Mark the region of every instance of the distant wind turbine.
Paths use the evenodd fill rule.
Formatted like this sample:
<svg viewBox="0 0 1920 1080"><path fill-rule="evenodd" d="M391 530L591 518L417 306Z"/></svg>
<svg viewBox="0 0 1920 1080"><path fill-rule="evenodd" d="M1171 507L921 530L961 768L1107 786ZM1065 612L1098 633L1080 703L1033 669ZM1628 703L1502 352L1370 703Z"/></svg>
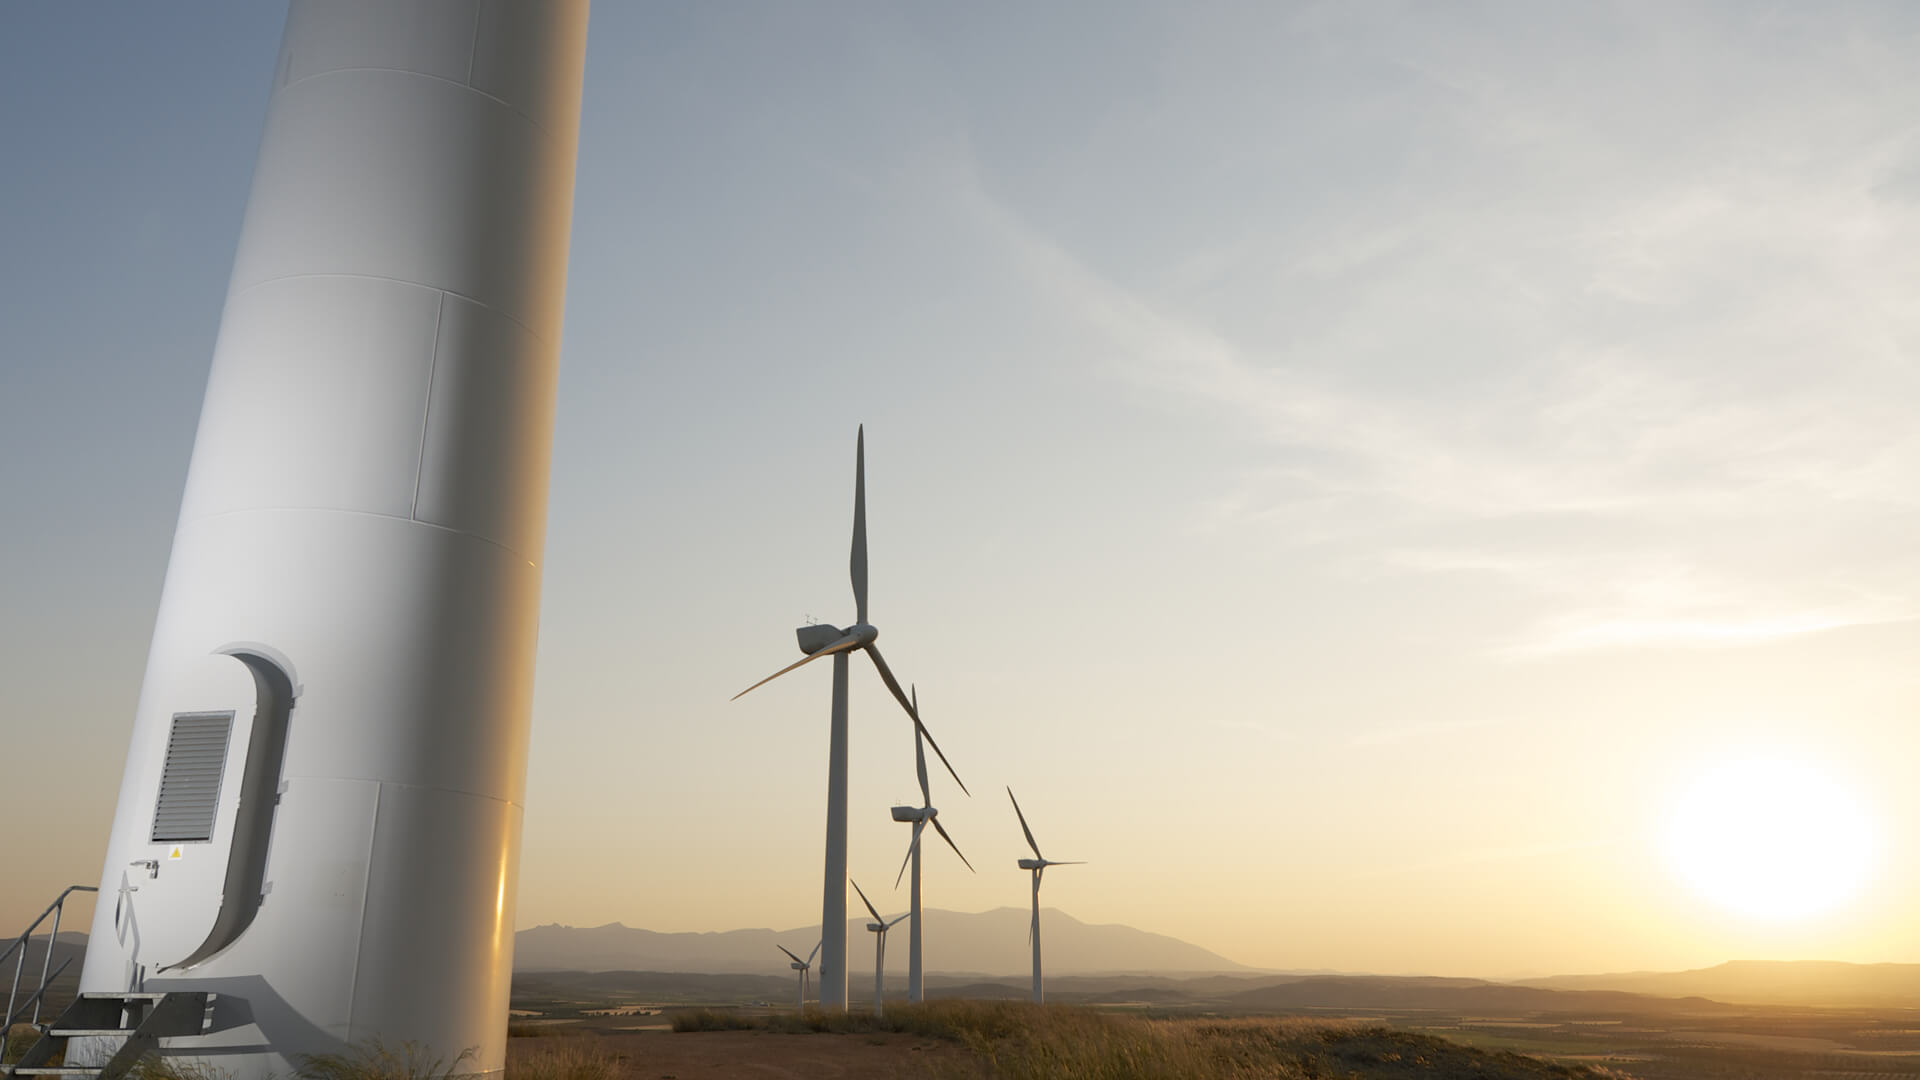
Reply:
<svg viewBox="0 0 1920 1080"><path fill-rule="evenodd" d="M876 960L874 1002L873 1009L876 1017L884 1013L884 995L883 988L885 943L887 931L900 921L909 917L911 912L903 914L890 921L884 919L854 881L854 887L875 921L867 923L867 930L876 934Z"/></svg>
<svg viewBox="0 0 1920 1080"><path fill-rule="evenodd" d="M820 950L822 943L818 941L807 959L803 961L795 954L781 945L776 944L777 948L792 960L791 967L799 972L799 991L798 1010L804 1014L809 984L809 974L811 963Z"/></svg>
<svg viewBox="0 0 1920 1080"><path fill-rule="evenodd" d="M1083 861L1048 860L1042 854L1009 786L1008 791L1027 842L1035 855L1035 859L1018 859L1019 868L1031 870L1032 876L1032 919L1030 929L1033 961L1032 998L1035 1003L1043 1003L1042 962L1040 926L1039 890L1045 867L1056 865L1082 865Z"/></svg>
<svg viewBox="0 0 1920 1080"><path fill-rule="evenodd" d="M908 998L909 1003L924 1001L923 968L923 928L921 894L921 837L925 826L930 823L969 868L970 872L974 869L938 820L938 810L931 805L927 767L919 731L916 731L916 763L917 775L923 798L921 807L895 806L891 812L895 822L912 822L914 827L908 853L896 880L896 889L909 864L912 868L909 913L911 917L909 948ZM913 702L917 716L917 686L913 692Z"/></svg>
<svg viewBox="0 0 1920 1080"><path fill-rule="evenodd" d="M924 736L963 791L967 789L919 719L918 713L874 644L879 631L868 622L868 565L864 487L864 425L857 435L855 500L850 572L856 608L856 623L844 629L823 623L797 629L798 645L806 656L735 695L734 700L768 682L824 656L834 656L831 715L828 800L822 916L824 954L821 958L822 1007L844 1011L847 1003L846 972L847 797L847 733L848 653L861 649L868 655L889 691L912 718L918 735Z"/></svg>

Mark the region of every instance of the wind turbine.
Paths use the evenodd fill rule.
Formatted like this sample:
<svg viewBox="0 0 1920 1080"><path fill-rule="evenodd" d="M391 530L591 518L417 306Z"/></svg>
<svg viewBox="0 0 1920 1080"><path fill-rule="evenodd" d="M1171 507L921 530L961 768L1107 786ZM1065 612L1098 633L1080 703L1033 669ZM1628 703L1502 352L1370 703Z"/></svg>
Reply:
<svg viewBox="0 0 1920 1080"><path fill-rule="evenodd" d="M733 696L734 700L776 678L824 656L834 656L832 692L827 820L822 916L824 954L821 959L822 1007L844 1011L847 1003L846 972L847 795L847 725L848 653L864 649L890 692L913 719L917 733L924 736L964 792L966 787L919 720L917 712L874 644L879 631L868 622L868 568L864 489L864 425L857 434L855 507L849 572L856 605L856 623L844 629L827 624L806 625L795 632L804 657Z"/></svg>
<svg viewBox="0 0 1920 1080"><path fill-rule="evenodd" d="M777 948L792 959L791 967L799 972L799 995L798 1008L800 1012L804 1013L809 981L809 973L811 962L820 951L822 942L818 942L805 962L782 945L775 944Z"/></svg>
<svg viewBox="0 0 1920 1080"><path fill-rule="evenodd" d="M854 888L873 917L874 921L867 924L867 930L876 934L876 964L874 1002L874 1014L878 1016L883 1014L883 991L884 957L886 934L895 924L908 917L910 913L905 913L890 921L884 919L854 881Z"/></svg>
<svg viewBox="0 0 1920 1080"><path fill-rule="evenodd" d="M912 822L914 826L910 847L896 881L896 889L910 862L912 869L909 913L911 917L909 951L908 1002L924 1001L923 968L923 930L921 896L921 834L929 822L969 868L970 872L975 870L937 819L938 810L931 805L928 775L921 736L916 730L916 770L923 798L921 807L898 806L892 807L892 817L897 822ZM912 701L917 716L917 686Z"/></svg>
<svg viewBox="0 0 1920 1080"><path fill-rule="evenodd" d="M1030 940L1033 952L1032 998L1035 1003L1043 1002L1039 891L1045 868L1055 865L1082 865L1084 861L1071 861L1049 860L1042 855L1009 786L1008 791L1027 842L1035 855L1035 859L1018 859L1019 868L1031 870L1032 876L1032 919L1030 929Z"/></svg>

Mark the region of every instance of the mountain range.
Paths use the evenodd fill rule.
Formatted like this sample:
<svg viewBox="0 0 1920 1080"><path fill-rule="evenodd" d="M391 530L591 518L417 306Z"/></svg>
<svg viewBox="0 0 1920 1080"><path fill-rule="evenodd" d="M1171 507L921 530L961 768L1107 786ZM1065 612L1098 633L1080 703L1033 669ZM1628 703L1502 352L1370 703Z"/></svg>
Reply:
<svg viewBox="0 0 1920 1080"><path fill-rule="evenodd" d="M1735 1003L1920 1008L1920 964L1894 963L1861 964L1819 961L1734 961L1707 968L1675 972L1642 972L1558 976L1520 981L1519 985L1558 990L1606 990L1670 997L1695 996Z"/></svg>
<svg viewBox="0 0 1920 1080"><path fill-rule="evenodd" d="M515 971L615 971L694 972L718 974L779 973L788 967L776 946L780 944L804 957L819 938L817 925L784 930L752 929L702 933L661 933L613 923L588 929L548 924L516 933ZM1199 946L1127 926L1086 924L1056 909L1043 909L1042 924L1045 967L1049 974L1144 973L1180 975L1255 971ZM1007 906L974 914L926 908L925 970L950 974L1012 975L1031 971L1030 910ZM849 971L870 970L872 941L864 918L848 920ZM889 934L889 967L905 970L908 929L904 922Z"/></svg>

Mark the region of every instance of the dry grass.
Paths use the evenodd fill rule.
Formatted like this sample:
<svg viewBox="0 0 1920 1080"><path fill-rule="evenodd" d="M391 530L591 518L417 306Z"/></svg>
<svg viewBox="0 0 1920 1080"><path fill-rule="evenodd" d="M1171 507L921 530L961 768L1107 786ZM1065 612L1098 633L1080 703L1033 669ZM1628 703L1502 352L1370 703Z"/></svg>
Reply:
<svg viewBox="0 0 1920 1080"><path fill-rule="evenodd" d="M204 1061L149 1053L136 1064L130 1074L133 1080L231 1080L231 1074Z"/></svg>
<svg viewBox="0 0 1920 1080"><path fill-rule="evenodd" d="M11 1064L26 1052L39 1037L38 1029L26 1023L17 1023L10 1028L4 1060L0 1064Z"/></svg>
<svg viewBox="0 0 1920 1080"><path fill-rule="evenodd" d="M584 1036L562 1040L508 1064L506 1080L615 1080L620 1074L621 1055L605 1048L595 1038Z"/></svg>
<svg viewBox="0 0 1920 1080"><path fill-rule="evenodd" d="M685 1032L762 1029L766 1027L765 1018L756 1018L731 1010L703 1008L690 1010L677 1011L671 1014L672 1031Z"/></svg>
<svg viewBox="0 0 1920 1080"><path fill-rule="evenodd" d="M389 1047L376 1038L342 1052L299 1056L296 1076L301 1080L454 1080L469 1073L464 1067L478 1053L476 1048L466 1048L450 1062L416 1043L406 1042L397 1047Z"/></svg>
<svg viewBox="0 0 1920 1080"><path fill-rule="evenodd" d="M1372 1080L1576 1080L1616 1075L1605 1070L1558 1064L1511 1053L1477 1050L1428 1035L1304 1019L1152 1019L1085 1008L1000 1001L944 1001L890 1007L885 1015L809 1011L754 1018L711 1010L675 1015L676 1032L752 1028L791 1033L897 1032L955 1040L969 1049L971 1061L952 1070L954 1076L1030 1080L1304 1080L1321 1077L1351 1077Z"/></svg>

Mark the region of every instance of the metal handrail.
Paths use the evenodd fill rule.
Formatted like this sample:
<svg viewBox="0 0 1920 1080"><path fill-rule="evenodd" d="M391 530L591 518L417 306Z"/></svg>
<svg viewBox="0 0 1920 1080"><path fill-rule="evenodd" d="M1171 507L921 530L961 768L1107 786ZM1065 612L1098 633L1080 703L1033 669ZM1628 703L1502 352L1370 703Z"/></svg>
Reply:
<svg viewBox="0 0 1920 1080"><path fill-rule="evenodd" d="M98 893L97 886L71 885L61 892L56 898L0 956L1 965L18 950L4 1023L0 1025L0 1059L4 1059L13 1024L31 1003L32 1009L32 1025L38 1028L41 1006L46 992L52 980L62 973L71 962L71 958L63 963L58 970L51 970L51 958L55 947L65 900L74 892ZM38 987L26 1002L18 1002L22 971L27 957L27 945L33 933L50 914L54 920L49 933Z"/></svg>
<svg viewBox="0 0 1920 1080"><path fill-rule="evenodd" d="M29 1006L35 1006L35 1017L31 1025L38 1027L38 1004L50 987L51 983L71 965L73 958L68 957L27 1000L20 1002L18 1008L7 1015L4 1022L4 1027L9 1030L27 1011ZM0 1041L0 1056L4 1056L4 1041Z"/></svg>

